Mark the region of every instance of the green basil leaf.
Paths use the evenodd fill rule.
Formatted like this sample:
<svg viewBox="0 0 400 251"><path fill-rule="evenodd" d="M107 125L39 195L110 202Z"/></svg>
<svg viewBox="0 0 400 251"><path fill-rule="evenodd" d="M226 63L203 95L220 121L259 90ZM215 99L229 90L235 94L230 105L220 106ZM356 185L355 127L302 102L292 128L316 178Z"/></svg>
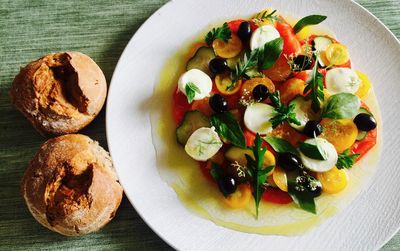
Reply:
<svg viewBox="0 0 400 251"><path fill-rule="evenodd" d="M322 113L323 118L339 119L348 118L352 118L357 115L360 107L361 103L359 98L353 94L349 93L337 93L339 94L332 95L327 101L323 108Z"/></svg>
<svg viewBox="0 0 400 251"><path fill-rule="evenodd" d="M263 70L268 69L273 66L281 54L283 49L283 40L282 38L278 38L273 40L266 43L265 44L263 48L259 52L258 64L259 68Z"/></svg>
<svg viewBox="0 0 400 251"><path fill-rule="evenodd" d="M192 103L196 93L200 93L200 91L198 87L193 83L192 82L188 82L185 87L185 90L187 98L189 104Z"/></svg>
<svg viewBox="0 0 400 251"><path fill-rule="evenodd" d="M306 156L313 159L320 160L326 160L327 158L326 154L325 154L319 150L321 149L317 146L319 145L308 144L310 143L301 142L299 146L300 151Z"/></svg>
<svg viewBox="0 0 400 251"><path fill-rule="evenodd" d="M216 114L214 115L210 118L211 126L214 126L218 134L229 141L230 141L230 143L238 147L242 148L246 148L246 143L244 135L242 131L238 122L237 121L230 112L226 112L224 113Z"/></svg>
<svg viewBox="0 0 400 251"><path fill-rule="evenodd" d="M296 148L292 146L289 142L281 138L280 138L273 136L268 136L264 137L264 139L276 152L281 153L285 152L289 152L296 155L300 155L299 154Z"/></svg>
<svg viewBox="0 0 400 251"><path fill-rule="evenodd" d="M307 16L298 21L293 28L295 33L297 33L303 29L305 27L311 25L315 25L320 23L326 19L327 17L328 16L318 15L310 15L308 16Z"/></svg>
<svg viewBox="0 0 400 251"><path fill-rule="evenodd" d="M296 182L296 177L297 179L298 174L295 170L294 172L291 172L287 173L288 192L289 194L297 205L304 210L311 213L316 214L316 207L314 199L314 197L310 194L297 188L299 187Z"/></svg>

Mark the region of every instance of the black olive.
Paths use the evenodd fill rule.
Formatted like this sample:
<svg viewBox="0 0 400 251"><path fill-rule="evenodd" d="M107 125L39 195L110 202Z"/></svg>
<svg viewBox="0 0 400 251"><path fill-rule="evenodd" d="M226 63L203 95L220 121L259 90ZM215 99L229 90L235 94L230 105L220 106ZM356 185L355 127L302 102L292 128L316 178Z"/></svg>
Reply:
<svg viewBox="0 0 400 251"><path fill-rule="evenodd" d="M300 160L297 156L289 152L284 152L278 154L277 162L280 167L287 171L292 171L300 168L301 161Z"/></svg>
<svg viewBox="0 0 400 251"><path fill-rule="evenodd" d="M354 122L359 130L364 131L369 131L375 129L377 125L375 118L369 114L364 113L360 113L354 118Z"/></svg>
<svg viewBox="0 0 400 251"><path fill-rule="evenodd" d="M323 130L323 128L318 121L312 120L311 120L307 122L304 128L303 133L309 137L314 137L314 132L316 137L317 136L321 134Z"/></svg>
<svg viewBox="0 0 400 251"><path fill-rule="evenodd" d="M219 74L224 73L229 71L230 69L228 65L226 60L222 58L213 58L209 63L209 70L214 74Z"/></svg>
<svg viewBox="0 0 400 251"><path fill-rule="evenodd" d="M227 111L228 109L228 104L226 100L222 95L218 94L214 94L211 98L210 96L209 103L210 107L217 113L222 113Z"/></svg>
<svg viewBox="0 0 400 251"><path fill-rule="evenodd" d="M261 84L260 84L253 88L252 94L255 100L259 102L267 98L269 94L269 90L268 89L265 85Z"/></svg>
<svg viewBox="0 0 400 251"><path fill-rule="evenodd" d="M252 34L251 27L249 22L243 21L239 26L237 34L239 38L240 38L242 42L248 42Z"/></svg>
<svg viewBox="0 0 400 251"><path fill-rule="evenodd" d="M237 185L235 179L231 177L227 176L222 176L217 182L220 190L224 195L228 195L233 193L236 191L237 187Z"/></svg>
<svg viewBox="0 0 400 251"><path fill-rule="evenodd" d="M320 182L312 176L308 175L301 175L296 178L296 184L295 188L298 192L302 193L307 194L312 197L317 197L321 194L322 190L322 186Z"/></svg>
<svg viewBox="0 0 400 251"><path fill-rule="evenodd" d="M244 183L248 182L250 178L248 174L245 166L242 166L236 163L232 163L226 167L225 170L226 174L234 178L237 183Z"/></svg>
<svg viewBox="0 0 400 251"><path fill-rule="evenodd" d="M293 67L293 70L296 71L300 71L310 69L310 68L312 64L311 58L306 56L307 55L299 55L293 59L293 64L294 62L295 67Z"/></svg>

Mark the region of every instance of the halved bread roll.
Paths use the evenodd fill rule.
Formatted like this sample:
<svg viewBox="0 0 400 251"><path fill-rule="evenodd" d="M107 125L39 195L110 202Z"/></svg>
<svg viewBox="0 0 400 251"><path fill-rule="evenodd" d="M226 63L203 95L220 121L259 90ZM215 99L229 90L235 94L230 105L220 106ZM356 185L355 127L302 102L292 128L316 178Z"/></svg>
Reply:
<svg viewBox="0 0 400 251"><path fill-rule="evenodd" d="M59 135L70 133L75 133L90 123L97 115L100 111L105 101L107 90L107 86L105 76L97 64L89 57L79 52L66 52L64 53L52 53L32 62L25 66L15 78L10 91L10 96L13 103L17 107L39 132L43 134L47 133Z"/></svg>
<svg viewBox="0 0 400 251"><path fill-rule="evenodd" d="M114 217L123 195L123 190L118 181L109 155L98 143L83 135L77 134L70 134L51 139L44 143L29 165L22 179L21 191L29 210L37 221L49 229L68 236L76 236L90 233L99 229L105 225Z"/></svg>

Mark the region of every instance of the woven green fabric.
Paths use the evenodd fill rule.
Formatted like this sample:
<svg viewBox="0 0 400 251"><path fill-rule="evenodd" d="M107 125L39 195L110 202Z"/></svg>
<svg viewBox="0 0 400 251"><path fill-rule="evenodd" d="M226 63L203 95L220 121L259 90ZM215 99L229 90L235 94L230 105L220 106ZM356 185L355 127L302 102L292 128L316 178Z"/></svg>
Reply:
<svg viewBox="0 0 400 251"><path fill-rule="evenodd" d="M115 249L171 249L143 222L125 197L114 220L99 232L86 236L74 238L67 238L49 231L36 222L28 211L19 192L19 184L26 166L45 139L36 132L23 116L11 106L8 95L8 90L14 77L26 63L47 53L57 51L80 51L91 56L102 68L109 82L118 59L127 43L138 28L151 14L164 4L168 0L151 0L141 1L135 0L91 1L87 0L63 1L37 0L32 1L16 0L0 0L0 152L0 250L59 249L102 249L106 250ZM386 24L399 39L400 36L400 7L399 0L357 0ZM102 146L106 146L105 129L105 116L104 111L82 132L99 141ZM400 250L400 234L398 234L382 249L387 250Z"/></svg>

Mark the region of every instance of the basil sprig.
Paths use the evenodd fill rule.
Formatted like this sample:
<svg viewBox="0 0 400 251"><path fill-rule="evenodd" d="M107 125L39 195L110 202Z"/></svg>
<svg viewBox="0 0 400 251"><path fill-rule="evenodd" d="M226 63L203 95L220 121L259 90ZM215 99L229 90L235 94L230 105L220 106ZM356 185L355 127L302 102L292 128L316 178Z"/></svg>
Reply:
<svg viewBox="0 0 400 251"><path fill-rule="evenodd" d="M257 132L254 142L254 146L250 148L253 150L254 159L247 154L245 155L247 162L247 166L249 173L252 178L251 184L253 188L253 192L252 194L254 198L256 207L256 218L258 218L259 209L259 205L262 195L265 190L264 188L264 184L266 181L267 175L274 167L274 165L263 168L263 164L264 156L268 148L262 148L262 141L260 136Z"/></svg>
<svg viewBox="0 0 400 251"><path fill-rule="evenodd" d="M239 123L237 121L230 112L226 112L224 113L214 114L210 119L211 126L215 127L216 131L219 135L227 140L232 144L238 147L242 148L246 148L246 143L244 135L242 130L240 127Z"/></svg>
<svg viewBox="0 0 400 251"><path fill-rule="evenodd" d="M337 93L339 94L332 95L327 101L323 108L322 113L323 118L339 119L348 118L352 118L357 115L360 107L361 103L359 98L353 94L349 93Z"/></svg>
<svg viewBox="0 0 400 251"><path fill-rule="evenodd" d="M296 148L293 146L287 141L281 138L273 136L265 136L263 139L278 153L290 152L291 153L295 155L299 155L299 154Z"/></svg>
<svg viewBox="0 0 400 251"><path fill-rule="evenodd" d="M320 160L327 160L327 157L325 153L316 145L303 142L301 142L299 146L300 151L306 156L313 159Z"/></svg>
<svg viewBox="0 0 400 251"><path fill-rule="evenodd" d="M259 49L258 58L258 65L259 69L264 70L271 68L275 63L281 54L283 49L283 40L282 38L278 38L273 40L266 43L263 47Z"/></svg>
<svg viewBox="0 0 400 251"><path fill-rule="evenodd" d="M188 102L190 105L193 101L196 93L200 93L200 91L198 87L193 83L192 82L188 82L185 87L185 90Z"/></svg>
<svg viewBox="0 0 400 251"><path fill-rule="evenodd" d="M293 28L295 33L297 33L301 31L304 27L311 25L315 25L320 23L326 19L327 17L328 16L318 15L310 15L301 19L297 22Z"/></svg>

